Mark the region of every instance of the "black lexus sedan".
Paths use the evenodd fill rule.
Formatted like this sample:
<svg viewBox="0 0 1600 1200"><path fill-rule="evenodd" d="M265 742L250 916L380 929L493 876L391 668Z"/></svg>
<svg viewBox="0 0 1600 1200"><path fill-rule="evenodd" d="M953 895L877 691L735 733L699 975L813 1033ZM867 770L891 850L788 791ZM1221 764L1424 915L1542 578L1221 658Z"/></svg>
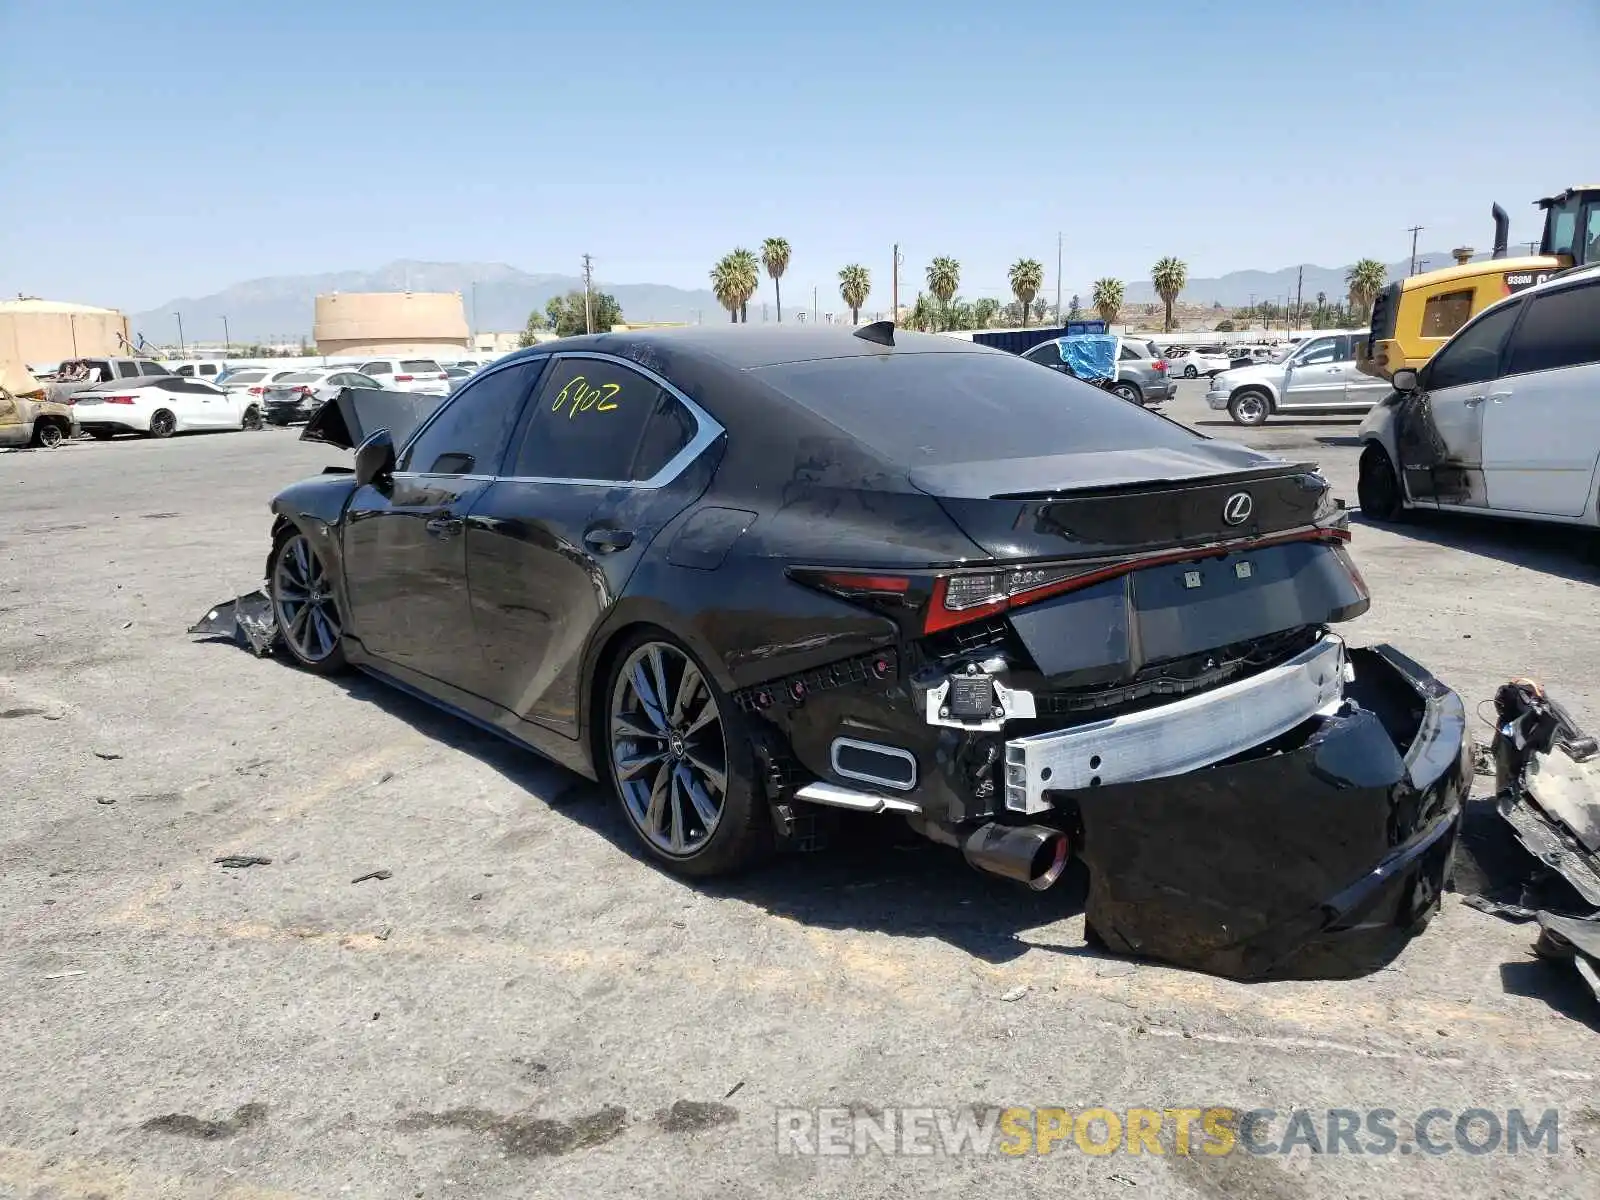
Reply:
<svg viewBox="0 0 1600 1200"><path fill-rule="evenodd" d="M350 389L317 415L305 436L356 448L355 464L294 485L276 497L267 589L289 653L315 672L356 666L604 782L648 855L686 876L732 872L799 838L828 807L898 816L983 869L1043 889L1076 857L1087 871L1089 928L1106 946L1236 976L1360 973L1383 961L1432 916L1454 843L1468 775L1461 701L1413 662L1386 646L1352 650L1328 628L1367 610L1368 590L1347 553L1347 516L1315 468L1218 441L1017 357L950 338L903 333L884 323L855 331L702 327L557 340L496 362L445 400Z"/></svg>

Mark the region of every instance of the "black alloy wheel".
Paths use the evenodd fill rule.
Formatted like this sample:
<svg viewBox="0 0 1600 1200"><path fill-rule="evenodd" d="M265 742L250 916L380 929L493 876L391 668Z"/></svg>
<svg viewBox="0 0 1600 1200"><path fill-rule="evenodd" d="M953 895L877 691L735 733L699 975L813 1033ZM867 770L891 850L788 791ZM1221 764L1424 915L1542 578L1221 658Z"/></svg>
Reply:
<svg viewBox="0 0 1600 1200"><path fill-rule="evenodd" d="M176 431L176 419L170 411L165 409L160 409L155 412L150 419L149 436L160 439L170 438Z"/></svg>
<svg viewBox="0 0 1600 1200"><path fill-rule="evenodd" d="M342 622L335 594L333 577L306 536L296 530L283 537L275 544L269 563L269 594L281 639L297 663L319 674L331 674L344 668L346 661L342 646Z"/></svg>
<svg viewBox="0 0 1600 1200"><path fill-rule="evenodd" d="M257 431L263 428L262 414L257 406L251 405L245 411L243 415L242 428L247 431Z"/></svg>
<svg viewBox="0 0 1600 1200"><path fill-rule="evenodd" d="M604 743L610 776L629 825L649 853L678 873L695 876L723 874L746 867L770 850L772 842L766 805L754 786L751 748L737 709L685 648L661 634L643 633L624 646L610 675Z"/></svg>

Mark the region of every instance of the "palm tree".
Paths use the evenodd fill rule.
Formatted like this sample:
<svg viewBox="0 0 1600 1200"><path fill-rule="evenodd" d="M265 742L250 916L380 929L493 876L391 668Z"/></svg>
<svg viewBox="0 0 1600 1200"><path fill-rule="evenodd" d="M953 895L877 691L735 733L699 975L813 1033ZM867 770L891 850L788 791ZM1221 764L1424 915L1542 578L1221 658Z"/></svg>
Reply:
<svg viewBox="0 0 1600 1200"><path fill-rule="evenodd" d="M841 297L847 307L851 309L852 324L859 323L859 313L870 292L870 274L867 268L859 264L851 264L840 270L839 275Z"/></svg>
<svg viewBox="0 0 1600 1200"><path fill-rule="evenodd" d="M1360 314L1367 313L1373 300L1386 284L1386 267L1380 262L1369 257L1357 261L1347 272L1346 278L1351 306Z"/></svg>
<svg viewBox="0 0 1600 1200"><path fill-rule="evenodd" d="M1092 302L1099 313L1100 317L1108 326L1114 323L1121 309L1124 295L1124 284L1119 280L1107 277L1095 281L1093 285Z"/></svg>
<svg viewBox="0 0 1600 1200"><path fill-rule="evenodd" d="M947 306L958 290L960 275L960 267L958 261L948 257L935 257L926 269L926 274L929 291L939 300L941 307Z"/></svg>
<svg viewBox="0 0 1600 1200"><path fill-rule="evenodd" d="M713 292L719 303L728 310L732 321L737 324L740 305L740 295L736 269L732 262L732 255L726 255L713 266L710 272L710 278Z"/></svg>
<svg viewBox="0 0 1600 1200"><path fill-rule="evenodd" d="M1037 260L1027 259L1019 259L1009 269L1009 283L1022 311L1022 327L1027 328L1029 307L1043 284L1043 267Z"/></svg>
<svg viewBox="0 0 1600 1200"><path fill-rule="evenodd" d="M779 324L782 320L780 280L790 262L791 250L786 239L779 237L769 237L762 242L761 259L767 273L774 283L777 319Z"/></svg>
<svg viewBox="0 0 1600 1200"><path fill-rule="evenodd" d="M1173 307L1187 280L1187 268L1184 262L1172 256L1164 256L1152 267L1152 284L1165 305L1165 333L1173 330Z"/></svg>
<svg viewBox="0 0 1600 1200"><path fill-rule="evenodd" d="M748 323L748 302L758 289L760 273L760 264L755 254L747 248L738 247L727 256L736 280L739 297L739 320L743 323Z"/></svg>

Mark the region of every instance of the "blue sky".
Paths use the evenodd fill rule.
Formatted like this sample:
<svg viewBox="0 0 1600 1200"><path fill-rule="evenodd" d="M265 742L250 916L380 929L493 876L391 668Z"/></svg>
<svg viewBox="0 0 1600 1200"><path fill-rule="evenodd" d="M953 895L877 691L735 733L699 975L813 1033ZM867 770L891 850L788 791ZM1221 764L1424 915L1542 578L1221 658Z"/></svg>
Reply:
<svg viewBox="0 0 1600 1200"><path fill-rule="evenodd" d="M1511 211L1514 237L1536 237L1535 198L1600 174L1600 5L1594 0L1430 0L1109 4L925 2L567 3L171 0L0 0L0 290L139 309L260 276L374 267L397 258L506 262L529 271L574 272L587 250L602 280L704 286L710 263L728 249L781 233L795 248L789 286L834 288L838 267L857 260L872 269L875 304L887 304L891 243L900 242L913 287L931 256L948 253L963 263L963 295L1002 294L1009 262L1037 256L1053 292L1057 230L1064 232L1068 292L1103 274L1140 279L1162 253L1184 257L1193 275L1408 254L1410 224L1424 224L1423 247L1488 246L1492 200Z"/></svg>

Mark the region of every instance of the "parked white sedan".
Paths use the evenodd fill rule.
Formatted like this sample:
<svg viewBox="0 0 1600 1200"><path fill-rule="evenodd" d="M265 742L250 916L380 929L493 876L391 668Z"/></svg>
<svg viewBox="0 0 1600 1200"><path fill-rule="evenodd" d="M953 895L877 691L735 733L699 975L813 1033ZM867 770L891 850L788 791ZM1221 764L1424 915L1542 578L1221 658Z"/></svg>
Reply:
<svg viewBox="0 0 1600 1200"><path fill-rule="evenodd" d="M231 393L205 380L174 376L164 376L106 383L74 394L70 400L80 428L96 439L104 440L126 432L163 439L179 432L237 429L260 429L262 422L260 402L246 393Z"/></svg>
<svg viewBox="0 0 1600 1200"><path fill-rule="evenodd" d="M1202 376L1211 376L1230 368L1232 359L1226 354L1204 350L1188 350L1176 356L1168 356L1169 375L1190 379Z"/></svg>

